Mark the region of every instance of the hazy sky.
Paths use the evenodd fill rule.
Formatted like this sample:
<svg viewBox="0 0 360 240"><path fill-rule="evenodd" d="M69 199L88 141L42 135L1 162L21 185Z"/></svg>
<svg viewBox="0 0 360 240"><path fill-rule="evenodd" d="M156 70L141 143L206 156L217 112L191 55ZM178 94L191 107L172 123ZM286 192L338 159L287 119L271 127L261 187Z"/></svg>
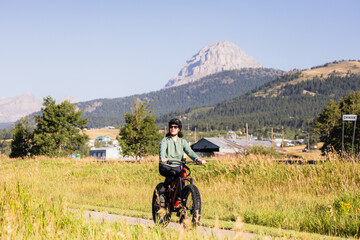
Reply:
<svg viewBox="0 0 360 240"><path fill-rule="evenodd" d="M158 90L164 86L168 80L179 72L183 64L203 47L221 40L227 40L233 42L264 66L283 70L304 69L338 60L360 59L360 0L308 0L294 1L284 0L242 1L238 0L200 1L194 0L168 1L72 0L51 1L23 0L0 0L0 71L1 91L0 98L17 96L27 92L34 93L39 99L48 96L58 99L70 95L82 101L100 98L114 98Z"/></svg>

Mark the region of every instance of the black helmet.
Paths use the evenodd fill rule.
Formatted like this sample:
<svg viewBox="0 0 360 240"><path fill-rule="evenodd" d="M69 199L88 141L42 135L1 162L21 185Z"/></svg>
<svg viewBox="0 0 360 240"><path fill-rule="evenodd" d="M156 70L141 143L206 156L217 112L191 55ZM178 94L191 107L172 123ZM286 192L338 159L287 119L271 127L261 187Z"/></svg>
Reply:
<svg viewBox="0 0 360 240"><path fill-rule="evenodd" d="M178 125L178 126L181 131L182 127L182 123L179 119L176 118L172 119L169 121L169 129L172 124Z"/></svg>

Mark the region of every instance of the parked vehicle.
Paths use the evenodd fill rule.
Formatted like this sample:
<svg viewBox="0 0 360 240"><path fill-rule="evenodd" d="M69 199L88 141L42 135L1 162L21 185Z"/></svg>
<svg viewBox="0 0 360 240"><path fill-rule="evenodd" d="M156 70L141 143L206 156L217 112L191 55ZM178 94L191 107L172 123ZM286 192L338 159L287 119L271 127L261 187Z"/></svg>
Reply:
<svg viewBox="0 0 360 240"><path fill-rule="evenodd" d="M311 151L307 148L305 148L301 151L304 152L309 152Z"/></svg>

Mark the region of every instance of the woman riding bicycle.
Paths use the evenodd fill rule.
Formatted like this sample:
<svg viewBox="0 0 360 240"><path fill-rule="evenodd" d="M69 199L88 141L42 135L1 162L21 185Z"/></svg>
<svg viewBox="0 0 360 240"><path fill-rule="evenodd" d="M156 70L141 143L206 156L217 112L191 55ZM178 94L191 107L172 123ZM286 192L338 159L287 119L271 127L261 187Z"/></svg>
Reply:
<svg viewBox="0 0 360 240"><path fill-rule="evenodd" d="M162 176L166 177L164 185L165 185L165 189L161 189L162 191L166 191L171 183L181 172L181 161L185 152L192 160L202 165L206 164L206 160L201 160L199 156L191 149L187 141L183 139L183 135L181 131L182 127L182 122L178 119L174 118L169 121L169 131L166 136L161 142L159 148L159 159L160 157L159 166L159 171ZM171 162L167 161L171 160Z"/></svg>

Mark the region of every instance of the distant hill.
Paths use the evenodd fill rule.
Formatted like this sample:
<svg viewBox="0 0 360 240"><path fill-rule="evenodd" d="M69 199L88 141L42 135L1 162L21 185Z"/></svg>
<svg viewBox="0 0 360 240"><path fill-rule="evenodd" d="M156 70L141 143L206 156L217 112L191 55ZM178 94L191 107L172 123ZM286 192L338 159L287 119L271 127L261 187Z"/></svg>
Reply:
<svg viewBox="0 0 360 240"><path fill-rule="evenodd" d="M9 122L11 123L0 123L0 129L3 129L8 128L14 125L14 122Z"/></svg>
<svg viewBox="0 0 360 240"><path fill-rule="evenodd" d="M163 115L157 118L158 123L165 123L171 118L176 116L182 119L186 122L190 122L192 127L201 130L205 130L207 126L216 129L242 129L246 122L254 128L260 128L264 126L286 126L294 128L301 128L305 126L321 112L331 99L338 100L352 92L356 91L360 91L360 61L343 61L330 63L307 70L300 71L298 70L289 72L243 95L211 106L196 108L191 108L184 111L179 111Z"/></svg>
<svg viewBox="0 0 360 240"><path fill-rule="evenodd" d="M29 114L40 110L42 105L42 101L40 101L37 97L30 93L26 93L16 97L0 98L0 124L1 122L0 128L2 128L11 125L11 122L14 122L25 116Z"/></svg>
<svg viewBox="0 0 360 240"><path fill-rule="evenodd" d="M130 96L121 98L109 99L100 99L84 102L76 103L76 106L83 111L83 116L89 118L89 127L101 127L111 125L118 126L124 123L123 114L130 111L135 101L148 102L154 109L154 114L159 115L179 110L187 109L191 107L210 105L238 96L247 92L270 81L283 73L283 71L274 69L263 68L234 70L222 72L205 77L197 81L179 86L143 94Z"/></svg>

